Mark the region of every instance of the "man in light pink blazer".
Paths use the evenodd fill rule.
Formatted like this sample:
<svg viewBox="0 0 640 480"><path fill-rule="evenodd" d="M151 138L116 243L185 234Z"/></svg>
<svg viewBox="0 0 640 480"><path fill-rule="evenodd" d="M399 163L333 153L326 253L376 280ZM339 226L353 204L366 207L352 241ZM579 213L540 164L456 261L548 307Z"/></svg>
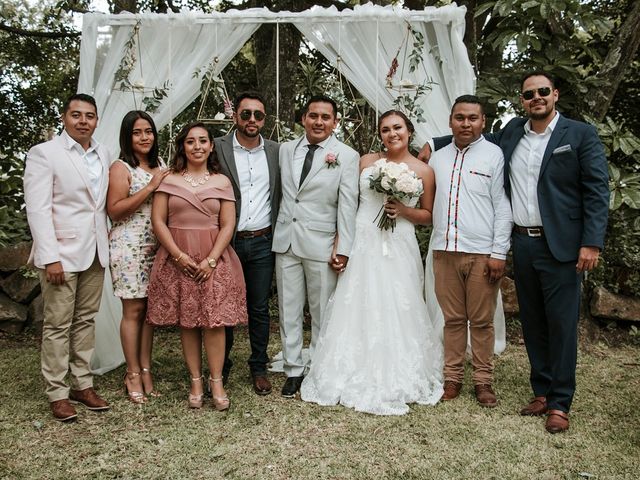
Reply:
<svg viewBox="0 0 640 480"><path fill-rule="evenodd" d="M110 406L93 391L93 379L89 365L94 349L94 318L99 308L104 276L104 269L108 264L108 245L105 203L108 183L109 156L106 148L100 145L92 138L98 119L95 100L90 95L76 94L64 103L62 119L65 130L52 140L35 146L28 153L24 176L24 188L27 216L33 239L33 245L30 260L39 270L44 304L44 316L41 357L42 372L46 383L46 391L54 418L61 421L72 421L78 417L71 401L84 404L90 410L106 410ZM71 390L64 379L70 373Z"/></svg>

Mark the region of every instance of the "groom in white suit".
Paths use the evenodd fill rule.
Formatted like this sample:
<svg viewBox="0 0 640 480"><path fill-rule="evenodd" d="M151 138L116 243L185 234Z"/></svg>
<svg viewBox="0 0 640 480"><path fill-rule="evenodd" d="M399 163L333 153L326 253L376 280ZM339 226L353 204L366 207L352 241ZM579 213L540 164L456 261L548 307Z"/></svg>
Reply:
<svg viewBox="0 0 640 480"><path fill-rule="evenodd" d="M105 206L108 181L109 156L106 148L100 145L92 138L98 119L96 103L92 96L76 93L64 103L62 119L65 130L52 140L35 146L28 153L24 176L24 192L28 221L32 233L33 245L30 260L39 270L44 304L44 316L41 353L41 363L52 414L59 422L76 420L77 414L70 400L84 404L90 410L106 410L110 406L93 391L93 379L89 365L94 349L94 319L100 304L105 268L108 264L107 224ZM66 373L70 373L71 391L65 381Z"/></svg>
<svg viewBox="0 0 640 480"><path fill-rule="evenodd" d="M306 367L302 358L303 336L303 310L306 298L308 300L312 326L310 353L312 358L327 303L336 286L337 275L346 268L353 241L358 197L358 170L359 156L356 151L341 142L332 133L338 123L336 102L325 96L313 96L306 104L302 118L306 135L281 145L279 156L282 188L282 199L273 237L273 250L276 254L276 272L284 369L287 379L282 390L282 396L292 398L299 390Z"/></svg>

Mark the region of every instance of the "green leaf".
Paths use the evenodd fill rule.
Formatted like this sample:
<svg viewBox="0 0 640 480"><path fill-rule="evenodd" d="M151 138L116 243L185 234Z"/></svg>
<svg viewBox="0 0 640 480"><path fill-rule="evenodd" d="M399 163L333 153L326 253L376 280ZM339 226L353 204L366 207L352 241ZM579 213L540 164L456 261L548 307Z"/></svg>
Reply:
<svg viewBox="0 0 640 480"><path fill-rule="evenodd" d="M487 10L491 9L495 6L496 2L488 2L476 8L474 15L474 19L480 16L486 12Z"/></svg>
<svg viewBox="0 0 640 480"><path fill-rule="evenodd" d="M523 11L525 11L538 5L539 5L539 2L536 0L530 0L521 4L521 7Z"/></svg>
<svg viewBox="0 0 640 480"><path fill-rule="evenodd" d="M544 2L540 4L540 16L544 19L546 19L548 16L548 7L546 3Z"/></svg>
<svg viewBox="0 0 640 480"><path fill-rule="evenodd" d="M616 189L611 192L610 201L609 206L610 210L617 210L622 205L623 201L622 195L621 195L620 191Z"/></svg>
<svg viewBox="0 0 640 480"><path fill-rule="evenodd" d="M617 166L609 162L608 166L610 179L617 183L619 180L621 175L620 170Z"/></svg>
<svg viewBox="0 0 640 480"><path fill-rule="evenodd" d="M623 202L633 209L640 209L640 189L626 189L622 191Z"/></svg>

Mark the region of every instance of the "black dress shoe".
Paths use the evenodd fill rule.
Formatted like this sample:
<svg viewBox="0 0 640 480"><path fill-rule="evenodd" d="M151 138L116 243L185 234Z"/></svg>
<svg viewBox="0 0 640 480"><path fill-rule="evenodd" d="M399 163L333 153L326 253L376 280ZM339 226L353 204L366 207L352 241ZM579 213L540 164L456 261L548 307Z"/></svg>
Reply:
<svg viewBox="0 0 640 480"><path fill-rule="evenodd" d="M295 395L299 390L303 380L304 376L300 376L296 377L288 377L282 389L281 393L282 397L291 398L295 397Z"/></svg>

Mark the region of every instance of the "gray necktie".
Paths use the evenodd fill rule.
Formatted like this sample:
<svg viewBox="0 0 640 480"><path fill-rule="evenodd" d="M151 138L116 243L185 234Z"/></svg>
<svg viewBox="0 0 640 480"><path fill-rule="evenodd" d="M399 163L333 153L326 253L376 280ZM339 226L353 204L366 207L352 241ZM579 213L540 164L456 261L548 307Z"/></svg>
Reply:
<svg viewBox="0 0 640 480"><path fill-rule="evenodd" d="M313 161L314 154L319 145L310 144L307 145L308 149L307 153L306 153L302 169L299 184L299 188L307 176L311 168Z"/></svg>

